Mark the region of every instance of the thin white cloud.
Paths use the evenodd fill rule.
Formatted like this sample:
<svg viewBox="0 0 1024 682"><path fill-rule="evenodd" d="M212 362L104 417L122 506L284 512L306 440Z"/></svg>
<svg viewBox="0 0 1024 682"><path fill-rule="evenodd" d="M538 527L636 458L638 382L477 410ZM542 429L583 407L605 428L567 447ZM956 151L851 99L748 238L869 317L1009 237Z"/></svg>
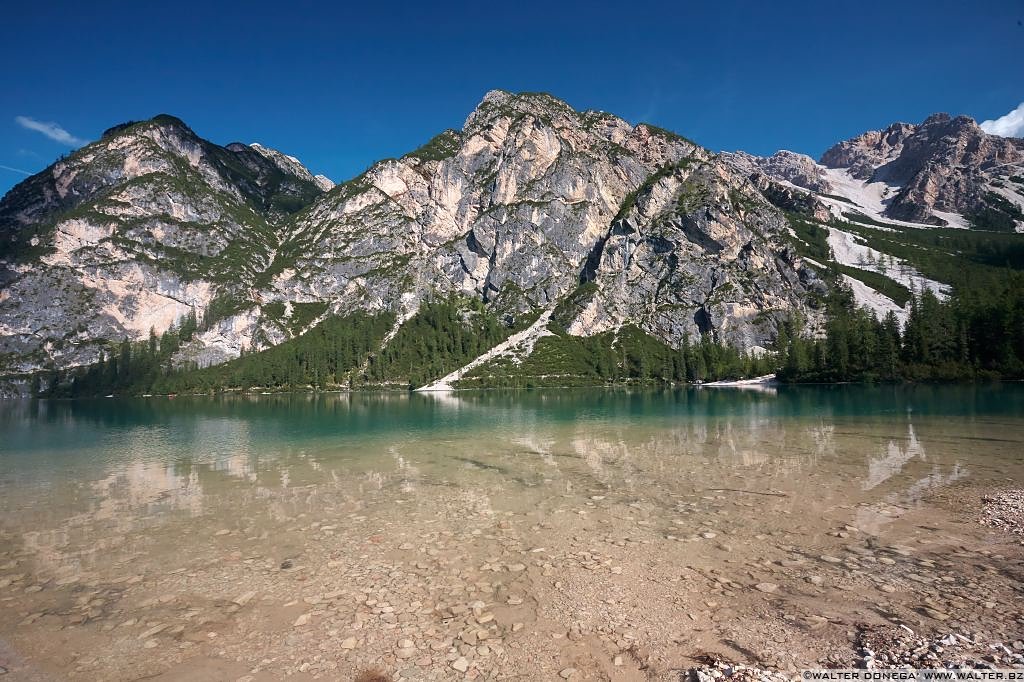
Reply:
<svg viewBox="0 0 1024 682"><path fill-rule="evenodd" d="M60 125L53 122L43 122L24 116L17 116L15 119L16 123L24 128L38 132L55 141L70 146L82 146L89 141L76 137L71 134Z"/></svg>
<svg viewBox="0 0 1024 682"><path fill-rule="evenodd" d="M18 173L28 176L33 174L27 171L21 169L0 164L0 169L1 169Z"/></svg>
<svg viewBox="0 0 1024 682"><path fill-rule="evenodd" d="M987 120L980 123L980 127L986 132L990 134L1006 137L1024 137L1024 101L1017 108L1003 116L993 120Z"/></svg>

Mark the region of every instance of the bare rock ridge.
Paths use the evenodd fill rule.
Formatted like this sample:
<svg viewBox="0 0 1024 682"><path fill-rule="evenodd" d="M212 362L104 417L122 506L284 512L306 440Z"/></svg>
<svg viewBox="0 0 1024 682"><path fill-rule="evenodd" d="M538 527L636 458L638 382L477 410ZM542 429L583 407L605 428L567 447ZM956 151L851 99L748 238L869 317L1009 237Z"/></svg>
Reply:
<svg viewBox="0 0 1024 682"><path fill-rule="evenodd" d="M604 112L578 112L550 95L492 92L469 115L461 132L447 131L403 158L374 164L364 175L327 194L294 223L299 258L271 286L275 297L296 300L314 298L386 306L402 295L416 297L432 289L478 295L499 311L514 313L549 307L591 281L569 331L587 335L631 323L671 343L704 330L747 347L766 342L774 333L772 309L779 315L804 303L799 274L786 279L776 268L757 269L783 248L781 215L743 178L694 143L647 125L634 126ZM753 220L764 218L768 237L755 236L742 225L747 211Z"/></svg>
<svg viewBox="0 0 1024 682"><path fill-rule="evenodd" d="M781 149L770 157L758 157L741 151L726 155L738 169L751 173L759 172L771 178L784 181L817 192L827 192L830 188L829 182L817 163L808 156Z"/></svg>
<svg viewBox="0 0 1024 682"><path fill-rule="evenodd" d="M258 143L253 143L248 146L273 163L281 172L299 179L316 184L319 189L326 192L334 187L333 181L322 175L313 175L297 158L264 146ZM237 152L245 151L238 148L238 143L229 144L227 148Z"/></svg>
<svg viewBox="0 0 1024 682"><path fill-rule="evenodd" d="M179 119L160 115L152 120L116 126L92 143L16 186L0 202L0 347L8 371L26 371L50 365L65 366L94 362L106 341L143 338L152 328L159 334L190 311L202 311L218 295L239 297L240 307L257 295L258 277L273 260L292 215L324 193L306 170L300 175L246 145L218 146L201 139ZM223 355L238 355L239 341L253 325L244 315L230 321L236 332Z"/></svg>
<svg viewBox="0 0 1024 682"><path fill-rule="evenodd" d="M459 293L477 298L505 317L558 309L557 322L574 335L589 335L632 325L672 345L702 333L749 350L771 343L780 321L796 310L812 323L821 313L808 303L824 285L794 251L783 208L828 217L837 182L899 181L901 201L885 207L902 216L956 208L963 197L982 196L1021 155L1020 141L987 136L968 120L939 118L841 143L818 164L806 156L784 151L765 159L739 153L717 155L673 133L597 111L580 112L549 94L491 91L469 115L461 130L447 130L401 158L378 161L358 177L337 185L312 174L295 158L258 144L213 145L170 115L122 125L12 189L0 202L0 355L5 373L88 364L110 343L162 332L191 311L203 320L200 331L180 359L210 364L279 343L331 314L389 310L407 318L427 295Z"/></svg>
<svg viewBox="0 0 1024 682"><path fill-rule="evenodd" d="M932 115L919 125L898 122L881 131L870 131L827 149L818 163L804 155L781 151L769 157L757 157L741 152L724 154L736 168L752 175L759 174L777 184L769 191L785 194L784 187L807 189L822 197L838 217L852 209L869 217L925 225L975 226L992 229L993 212L1002 214L999 229L1024 228L1024 140L988 135L968 116ZM838 205L834 200L846 200Z"/></svg>
<svg viewBox="0 0 1024 682"><path fill-rule="evenodd" d="M1024 140L986 134L970 117L935 113L919 125L897 123L882 131L872 131L834 146L822 155L821 164L827 168L847 170L853 177L868 182L882 182L895 189L885 205L884 216L898 220L941 225L949 221L936 212L969 216L984 210L999 199L992 199L993 194L1020 206L1022 187L1010 179L1024 172Z"/></svg>
<svg viewBox="0 0 1024 682"><path fill-rule="evenodd" d="M906 138L916 131L917 126L905 123L895 123L881 131L869 131L855 138L838 143L825 152L820 159L820 163L830 168L846 168L853 177L866 181L873 178L877 169L899 157Z"/></svg>

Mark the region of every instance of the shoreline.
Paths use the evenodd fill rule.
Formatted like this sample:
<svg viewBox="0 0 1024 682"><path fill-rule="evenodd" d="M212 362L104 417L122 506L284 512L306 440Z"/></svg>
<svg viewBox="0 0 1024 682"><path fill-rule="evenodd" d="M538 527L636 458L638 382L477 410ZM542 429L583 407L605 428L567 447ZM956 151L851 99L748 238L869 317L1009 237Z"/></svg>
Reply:
<svg viewBox="0 0 1024 682"><path fill-rule="evenodd" d="M251 389L226 389L201 393L151 394L117 394L73 397L65 396L0 395L0 401L37 400L69 401L84 400L198 397L246 396L250 397L283 395L392 394L419 394L423 395L468 392L533 392L551 390L614 389L637 389L653 391L703 388L756 387L784 388L789 387L842 387L849 386L869 388L942 387L993 386L1024 383L1024 379L985 379L949 381L911 381L870 383L864 382L793 382L778 380L774 374L748 379L707 382L663 383L658 382L571 384L560 385L459 387L428 389L391 388L380 386L351 389L339 388L314 389L309 387L274 390L259 387Z"/></svg>

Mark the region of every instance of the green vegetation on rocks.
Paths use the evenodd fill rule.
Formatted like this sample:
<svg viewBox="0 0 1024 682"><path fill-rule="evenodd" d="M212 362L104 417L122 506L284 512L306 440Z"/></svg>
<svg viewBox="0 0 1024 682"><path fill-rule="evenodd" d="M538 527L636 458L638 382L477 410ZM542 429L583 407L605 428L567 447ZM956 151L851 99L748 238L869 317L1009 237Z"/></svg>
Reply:
<svg viewBox="0 0 1024 682"><path fill-rule="evenodd" d="M254 388L275 389L350 387L366 380L357 371L369 353L376 350L393 323L391 314L370 315L357 313L343 317L331 317L303 335L257 353L249 353L223 364L204 368L175 368L171 360L182 344L190 340L199 327L195 314L187 315L178 325L159 337L153 332L147 341L132 343L126 340L93 365L59 373L45 373L36 381L37 393L48 397L87 397L111 394L134 395L149 393L201 393L234 389L246 390Z"/></svg>
<svg viewBox="0 0 1024 682"><path fill-rule="evenodd" d="M423 161L439 161L453 156L458 152L461 142L459 132L449 129L437 135L416 150L407 154L402 158L417 158Z"/></svg>
<svg viewBox="0 0 1024 682"><path fill-rule="evenodd" d="M415 315L404 323L395 335L380 352L370 359L367 369L367 377L370 382L418 387L461 367L507 338L511 330L504 326L492 312L487 311L479 299L455 296L446 298L435 298L424 302Z"/></svg>
<svg viewBox="0 0 1024 682"><path fill-rule="evenodd" d="M459 388L504 387L527 388L549 386L597 385L623 383L678 383L734 379L770 373L774 366L774 359L768 356L759 358L740 352L733 347L716 343L707 336L692 344L687 339L679 349L674 349L632 325L613 331L586 337L572 336L553 323L547 328L551 335L539 339L530 355L524 358L501 357L475 368L459 381Z"/></svg>
<svg viewBox="0 0 1024 682"><path fill-rule="evenodd" d="M782 359L780 379L798 382L833 382L954 381L1024 377L1024 298L1018 290L1011 299L994 297L983 305L968 305L957 297L944 303L928 290L914 298L909 317L903 330L892 312L880 321L866 309L855 306L851 291L837 284L828 300L825 338L811 339L800 333L799 323L792 323L781 333L777 342Z"/></svg>
<svg viewBox="0 0 1024 682"><path fill-rule="evenodd" d="M793 243L799 254L821 264L827 270L821 274L828 278L839 274L843 274L858 280L893 300L896 304L902 307L910 300L912 293L906 286L881 273L865 269L840 264L833 259L831 249L828 244L828 230L819 224L791 212L787 217L795 236ZM841 228L848 229L849 225L842 224Z"/></svg>

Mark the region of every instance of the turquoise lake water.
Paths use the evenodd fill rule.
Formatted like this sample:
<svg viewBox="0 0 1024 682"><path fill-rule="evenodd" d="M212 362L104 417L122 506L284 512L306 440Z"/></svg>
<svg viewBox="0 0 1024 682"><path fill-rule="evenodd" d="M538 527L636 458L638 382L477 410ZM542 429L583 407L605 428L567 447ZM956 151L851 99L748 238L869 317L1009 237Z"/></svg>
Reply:
<svg viewBox="0 0 1024 682"><path fill-rule="evenodd" d="M579 389L556 391L472 392L424 394L289 394L250 396L7 402L0 404L0 511L8 523L17 523L21 512L52 517L99 503L102 496L127 495L134 476L148 492L121 501L139 506L188 486L188 479L202 473L204 484L190 487L190 495L210 491L222 496L257 485L320 481L375 472L394 475L397 459L417 462L421 476L445 479L475 471L525 481L538 474L537 457L583 456L586 449L619 448L678 458L679 468L693 467L715 452L713 465L700 473L712 480L753 473L745 464L720 456L725 449L740 450L782 469L815 451L817 471L800 468L811 478L831 476L835 467L856 467L867 477L873 461L886 459L886 447L911 441L931 454L927 462L967 468L977 477L1015 471L1024 450L1024 384L966 386L863 387L859 386L789 387L754 390L716 388L652 391ZM120 479L124 485L96 489L97 482ZM913 470L911 456L895 473ZM50 510L39 508L49 495ZM475 485L472 475L463 484Z"/></svg>
<svg viewBox="0 0 1024 682"><path fill-rule="evenodd" d="M918 553L933 550L941 563L950 551L1004 550L1005 537L976 522L985 493L1024 483L1024 384L970 386L714 388L644 391L590 389L416 394L311 394L0 403L0 605L16 617L0 622L0 658L5 642L32 661L99 679L128 679L185 664L207 640L210 656L230 646L240 661L256 654L253 636L282 660L315 655L323 641L311 636L309 652L296 654L292 623L307 603L340 639L350 634L346 620L323 606L323 595L386 590L395 603L493 600L496 593L515 589L526 601L502 616L564 629L581 598L595 628L653 618L696 627L684 641L715 643L740 618L761 619L763 593L735 587L767 581L801 602L797 614L856 612L869 619L880 595L917 628L920 586L903 577L934 570L928 581L964 580L963 596L998 601L1014 589L1012 581L973 577L974 564L910 563ZM394 633L386 623L367 626L365 656L386 654ZM392 576L414 570L435 592L410 592ZM230 601L250 586L261 595L257 615ZM355 665L360 656L334 648L330 665ZM810 657L818 634L790 634ZM563 577L576 587L557 614L549 605L560 603ZM654 628L648 634L669 652L672 633ZM877 551L887 551L898 563L873 562ZM94 652L63 662L63 650ZM169 628L155 639L145 631L162 623ZM984 609L962 611L985 625ZM573 644L543 635L550 648ZM603 595L618 590L614 608ZM634 580L654 571L656 582ZM728 608L732 621L714 614Z"/></svg>

